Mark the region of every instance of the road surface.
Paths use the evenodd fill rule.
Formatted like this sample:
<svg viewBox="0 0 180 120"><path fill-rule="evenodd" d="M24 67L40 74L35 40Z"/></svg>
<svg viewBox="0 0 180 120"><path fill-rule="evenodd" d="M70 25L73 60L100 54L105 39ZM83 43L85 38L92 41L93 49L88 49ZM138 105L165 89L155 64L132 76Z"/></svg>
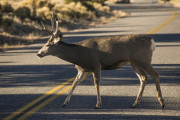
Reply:
<svg viewBox="0 0 180 120"><path fill-rule="evenodd" d="M157 4L138 3L130 5L111 5L112 9L123 9L131 12L131 16L117 20L107 24L94 28L87 29L74 32L66 33L63 40L69 43L77 42L91 37L117 35L128 34L145 34L149 32L154 34L152 35L156 42L156 49L154 53L152 63L155 69L159 72L162 92L166 104L165 109L162 110L158 102L156 95L156 91L154 81L149 77L143 96L141 104L137 108L133 109L131 107L137 95L139 87L139 81L135 73L129 65L117 70L107 71L102 72L101 90L102 102L102 106L100 110L93 109L96 103L96 92L93 83L92 76L78 86L74 92L70 103L67 107L63 108L61 106L66 97L67 91L69 91L71 82L65 82L77 74L77 72L72 64L54 57L49 56L41 59L36 56L37 51L41 48L45 41L30 45L20 49L11 50L0 54L0 119L10 119L45 120L51 120L98 119L103 119L140 120L150 119L163 120L180 120L180 36L180 10L167 5L165 6Z"/></svg>

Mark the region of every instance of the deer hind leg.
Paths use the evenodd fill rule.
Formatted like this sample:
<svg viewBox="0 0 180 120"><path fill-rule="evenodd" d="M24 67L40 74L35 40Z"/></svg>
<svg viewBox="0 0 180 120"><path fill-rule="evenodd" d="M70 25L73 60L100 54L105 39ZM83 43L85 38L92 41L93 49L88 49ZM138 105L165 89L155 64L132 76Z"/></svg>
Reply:
<svg viewBox="0 0 180 120"><path fill-rule="evenodd" d="M162 96L161 90L160 86L159 75L153 68L152 65L148 65L145 70L155 81L156 88L157 92L158 101L159 101L162 108L163 109L165 105L164 100Z"/></svg>
<svg viewBox="0 0 180 120"><path fill-rule="evenodd" d="M99 109L102 104L101 100L100 91L100 87L99 89L100 83L100 81L101 73L99 68L98 71L97 69L94 73L93 71L94 84L96 89L97 95L97 103L95 109Z"/></svg>
<svg viewBox="0 0 180 120"><path fill-rule="evenodd" d="M136 68L133 64L133 67L136 73L140 80L140 86L138 94L136 99L132 107L134 108L138 105L140 104L140 100L142 97L145 86L147 79L147 78L144 71L136 66Z"/></svg>
<svg viewBox="0 0 180 120"><path fill-rule="evenodd" d="M67 97L62 106L63 107L67 106L69 102L73 92L76 86L81 82L87 78L90 74L87 72L78 71L78 73L72 85L72 87Z"/></svg>

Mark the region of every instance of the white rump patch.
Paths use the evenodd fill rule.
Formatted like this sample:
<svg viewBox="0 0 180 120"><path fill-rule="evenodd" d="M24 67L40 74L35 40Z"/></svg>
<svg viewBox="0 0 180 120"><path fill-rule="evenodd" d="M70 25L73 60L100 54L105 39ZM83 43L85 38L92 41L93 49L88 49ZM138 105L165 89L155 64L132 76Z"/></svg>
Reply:
<svg viewBox="0 0 180 120"><path fill-rule="evenodd" d="M156 46L155 43L154 39L151 39L151 50L154 51Z"/></svg>

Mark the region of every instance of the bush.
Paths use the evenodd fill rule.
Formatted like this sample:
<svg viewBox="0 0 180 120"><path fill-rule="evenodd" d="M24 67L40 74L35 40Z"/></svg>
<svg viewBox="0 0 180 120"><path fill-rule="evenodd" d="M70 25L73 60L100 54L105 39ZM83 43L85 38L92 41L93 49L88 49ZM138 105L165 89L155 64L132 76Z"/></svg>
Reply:
<svg viewBox="0 0 180 120"><path fill-rule="evenodd" d="M41 8L39 8L35 11L37 12L37 16L42 18L43 19L50 19L51 17L51 13L49 8L45 6Z"/></svg>
<svg viewBox="0 0 180 120"><path fill-rule="evenodd" d="M106 6L102 6L102 5L98 3L94 3L92 4L95 10L101 12L109 13L110 11L110 7Z"/></svg>
<svg viewBox="0 0 180 120"><path fill-rule="evenodd" d="M104 5L104 3L108 0L91 0L92 2L96 2L101 4Z"/></svg>
<svg viewBox="0 0 180 120"><path fill-rule="evenodd" d="M12 25L14 22L14 20L9 18L6 18L2 20L2 24L6 27L8 27L12 26Z"/></svg>
<svg viewBox="0 0 180 120"><path fill-rule="evenodd" d="M0 3L0 13L1 11L1 7L2 7Z"/></svg>
<svg viewBox="0 0 180 120"><path fill-rule="evenodd" d="M13 22L14 24L13 15L14 10L13 7L11 6L12 5L6 2L5 2L1 4L0 5L0 23L1 23L3 27L8 27L12 26Z"/></svg>
<svg viewBox="0 0 180 120"><path fill-rule="evenodd" d="M2 24L2 15L0 13L0 24Z"/></svg>
<svg viewBox="0 0 180 120"><path fill-rule="evenodd" d="M82 2L82 3L87 9L91 11L95 11L95 9L91 2Z"/></svg>
<svg viewBox="0 0 180 120"><path fill-rule="evenodd" d="M58 6L56 8L56 4L55 7L56 10L53 11L59 10L56 12L54 13L57 13L57 17L62 21L70 22L71 20L71 22L76 21L81 21L81 19L86 19L84 20L91 19L93 17L94 17L91 13L93 12L89 11L88 11L87 7L83 5L83 4L79 2L75 3L76 2L72 2L69 4L67 4L63 6L59 7L60 8L58 9L57 10Z"/></svg>
<svg viewBox="0 0 180 120"><path fill-rule="evenodd" d="M22 23L23 23L25 18L30 18L31 14L30 8L26 7L21 7L19 8L15 11L15 15L20 18L21 22Z"/></svg>
<svg viewBox="0 0 180 120"><path fill-rule="evenodd" d="M5 4L1 6L1 12L4 13L9 13L14 11L13 7L10 5L12 4L6 3Z"/></svg>
<svg viewBox="0 0 180 120"><path fill-rule="evenodd" d="M160 1L168 2L171 0L162 0Z"/></svg>
<svg viewBox="0 0 180 120"><path fill-rule="evenodd" d="M2 23L2 19L1 10L1 3L0 5L0 25Z"/></svg>
<svg viewBox="0 0 180 120"><path fill-rule="evenodd" d="M31 17L32 19L36 19L40 17L44 18L45 19L49 18L49 15L46 14L49 14L50 11L52 11L55 5L55 4L50 1L52 0L25 0L27 1L23 1L19 3L19 6L24 7L22 6L26 6L30 8L31 12Z"/></svg>
<svg viewBox="0 0 180 120"><path fill-rule="evenodd" d="M84 6L88 9L86 10L95 11L97 10L94 5L94 4L98 4L100 8L101 6L102 8L102 4L103 6L106 0L66 0L64 1L68 4L73 2L78 3L79 2Z"/></svg>
<svg viewBox="0 0 180 120"><path fill-rule="evenodd" d="M108 0L65 0L65 4L66 2L67 4L73 2L78 2L85 3L90 2L94 3L94 2L102 4L106 3L104 2Z"/></svg>

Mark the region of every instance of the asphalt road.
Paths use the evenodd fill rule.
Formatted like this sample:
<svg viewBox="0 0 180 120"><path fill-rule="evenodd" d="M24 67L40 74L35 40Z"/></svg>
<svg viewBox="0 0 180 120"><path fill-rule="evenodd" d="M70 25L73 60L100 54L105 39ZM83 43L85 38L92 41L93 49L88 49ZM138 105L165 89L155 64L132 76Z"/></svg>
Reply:
<svg viewBox="0 0 180 120"><path fill-rule="evenodd" d="M131 12L131 16L117 20L113 22L94 28L67 33L64 36L64 41L71 43L80 41L90 37L105 36L127 34L145 34L160 25L160 28L153 36L156 42L157 47L154 53L152 62L155 69L159 72L162 92L166 104L165 109L162 110L158 102L156 95L156 91L154 81L149 77L143 96L141 104L137 108L133 109L131 107L137 95L139 87L139 81L135 73L129 65L117 70L107 71L102 71L101 91L102 101L102 105L101 109L93 109L96 103L96 92L93 83L92 76L78 86L74 92L70 103L67 107L63 108L61 106L66 97L67 90L65 90L71 83L68 82L66 86L61 84L65 82L77 74L77 72L72 64L51 56L40 59L36 55L37 51L41 48L45 41L24 47L24 48L12 50L0 54L0 119L6 118L36 120L54 120L93 119L103 119L140 120L150 119L157 120L180 120L180 36L180 10L173 8L168 5L164 6L157 4L153 4L137 3L139 4L125 5L111 5L112 9L123 9ZM29 103L32 104L24 110L18 110ZM170 18L173 20L163 25L162 24ZM55 88L59 89L55 92L47 92ZM63 90L65 94L60 94Z"/></svg>

